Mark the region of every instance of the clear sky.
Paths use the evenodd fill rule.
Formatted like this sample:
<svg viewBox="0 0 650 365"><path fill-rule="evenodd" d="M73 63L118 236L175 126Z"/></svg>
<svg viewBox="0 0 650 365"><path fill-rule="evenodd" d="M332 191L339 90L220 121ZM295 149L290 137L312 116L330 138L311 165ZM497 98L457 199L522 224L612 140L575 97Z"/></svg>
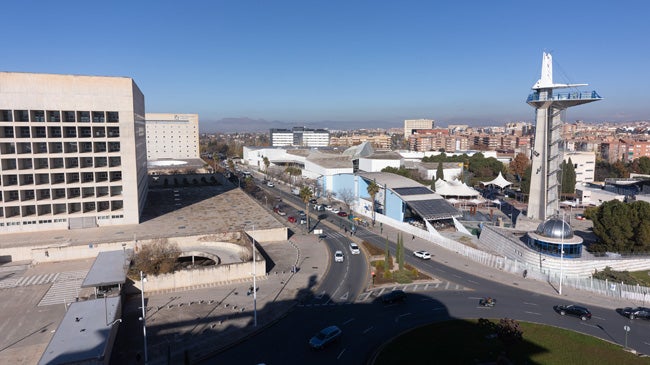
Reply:
<svg viewBox="0 0 650 365"><path fill-rule="evenodd" d="M398 121L415 118L432 118L440 122L493 124L521 120L533 121L533 109L524 102L540 75L542 51L553 52L555 82L590 83L585 89L596 89L605 100L569 109L566 120L607 121L650 120L650 1L641 1L410 1L300 0L162 1L81 1L21 0L2 3L0 70L7 71L132 77L145 95L147 112L198 113L201 120L241 117L292 122L335 121Z"/></svg>

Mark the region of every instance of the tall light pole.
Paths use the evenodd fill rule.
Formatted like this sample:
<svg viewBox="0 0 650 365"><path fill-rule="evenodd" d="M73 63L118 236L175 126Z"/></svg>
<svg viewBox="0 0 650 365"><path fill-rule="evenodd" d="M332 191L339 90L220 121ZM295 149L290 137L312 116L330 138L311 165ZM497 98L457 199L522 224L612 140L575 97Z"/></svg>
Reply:
<svg viewBox="0 0 650 365"><path fill-rule="evenodd" d="M140 271L141 285L141 289L142 321L143 329L144 351L144 365L148 364L147 338L146 333L146 311L144 299L144 287L145 279L142 271Z"/></svg>
<svg viewBox="0 0 650 365"><path fill-rule="evenodd" d="M257 327L257 319L256 300L256 294L257 290L256 283L256 269L255 240L253 235L251 235L252 240L253 262L253 289L254 311L254 327ZM255 231L254 228L254 224L253 227L253 232Z"/></svg>
<svg viewBox="0 0 650 365"><path fill-rule="evenodd" d="M561 255L560 270L559 291L559 295L562 295L562 291L563 271L563 252L564 254L563 245L565 232L564 221L564 213L563 211L562 218L562 222L561 249Z"/></svg>

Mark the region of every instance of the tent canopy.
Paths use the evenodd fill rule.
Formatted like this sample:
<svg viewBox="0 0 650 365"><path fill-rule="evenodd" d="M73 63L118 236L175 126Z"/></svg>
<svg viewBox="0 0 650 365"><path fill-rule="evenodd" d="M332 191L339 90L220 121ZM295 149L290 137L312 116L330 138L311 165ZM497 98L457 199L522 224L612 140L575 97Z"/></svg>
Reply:
<svg viewBox="0 0 650 365"><path fill-rule="evenodd" d="M489 185L493 185L497 186L502 189L512 184L513 183L508 182L502 175L500 171L498 175L494 180L486 182L481 182L484 186Z"/></svg>
<svg viewBox="0 0 650 365"><path fill-rule="evenodd" d="M453 180L448 182L444 180L440 179L435 182L435 192L440 195L444 197L477 197L481 194L478 191L457 180Z"/></svg>

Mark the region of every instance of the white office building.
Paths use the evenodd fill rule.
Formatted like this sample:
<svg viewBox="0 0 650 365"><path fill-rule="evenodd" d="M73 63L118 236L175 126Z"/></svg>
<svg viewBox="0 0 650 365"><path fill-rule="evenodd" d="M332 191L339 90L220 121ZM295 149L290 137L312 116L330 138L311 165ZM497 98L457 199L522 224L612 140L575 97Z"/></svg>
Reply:
<svg viewBox="0 0 650 365"><path fill-rule="evenodd" d="M595 167L596 157L594 152L564 152L564 158L565 164L570 158L574 168L576 176L576 186L588 183L593 183L595 175Z"/></svg>
<svg viewBox="0 0 650 365"><path fill-rule="evenodd" d="M270 129L270 136L271 146L276 147L284 147L288 146L303 147L325 147L329 146L330 136L329 131L322 129L311 129L303 127L295 127L291 130L285 129Z"/></svg>
<svg viewBox="0 0 650 365"><path fill-rule="evenodd" d="M284 147L293 145L293 133L291 130L283 129L270 129L270 138L271 146L276 147Z"/></svg>
<svg viewBox="0 0 650 365"><path fill-rule="evenodd" d="M147 160L174 159L196 159L200 158L199 142L199 119L198 114L176 114L154 113L147 113L145 117L146 121Z"/></svg>
<svg viewBox="0 0 650 365"><path fill-rule="evenodd" d="M0 72L0 233L82 228L108 225L137 224L147 197L147 175L144 96L132 78Z"/></svg>

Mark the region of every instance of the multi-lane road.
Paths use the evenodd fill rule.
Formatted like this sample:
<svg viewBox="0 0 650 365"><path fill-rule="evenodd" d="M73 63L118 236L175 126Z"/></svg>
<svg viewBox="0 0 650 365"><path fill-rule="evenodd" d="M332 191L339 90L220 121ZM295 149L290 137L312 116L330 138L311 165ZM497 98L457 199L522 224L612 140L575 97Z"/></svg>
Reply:
<svg viewBox="0 0 650 365"><path fill-rule="evenodd" d="M432 322L458 318L513 318L518 320L548 324L584 333L633 348L642 353L650 353L650 321L628 320L612 309L589 306L593 316L591 320L585 321L572 317L562 317L554 311L553 306L561 303L555 298L542 295L492 281L463 272L436 260L420 260L407 253L406 261L421 270L430 273L437 279L454 285L420 287L413 292L414 285L407 288L408 298L403 304L383 305L362 292L367 282L367 263L364 255L351 255L348 246L349 240L346 235L321 223L318 228L322 228L327 236L324 240L332 255L335 250L341 250L347 254L343 263L336 263L332 259L326 276L310 297L271 327L209 359L204 363L277 364L329 364L333 363L358 364L366 362L381 344L408 329ZM340 341L320 351L313 351L306 343L321 328L335 324L344 331ZM382 249L386 239L360 227L356 235ZM493 308L478 307L478 299L485 296L498 298L498 304ZM283 199L298 204L303 204L296 196L283 195ZM330 221L339 222L337 216L327 213ZM628 326L632 329L626 338L624 326ZM394 255L395 245L391 242L391 249ZM431 352L430 356L435 360L435 353Z"/></svg>

